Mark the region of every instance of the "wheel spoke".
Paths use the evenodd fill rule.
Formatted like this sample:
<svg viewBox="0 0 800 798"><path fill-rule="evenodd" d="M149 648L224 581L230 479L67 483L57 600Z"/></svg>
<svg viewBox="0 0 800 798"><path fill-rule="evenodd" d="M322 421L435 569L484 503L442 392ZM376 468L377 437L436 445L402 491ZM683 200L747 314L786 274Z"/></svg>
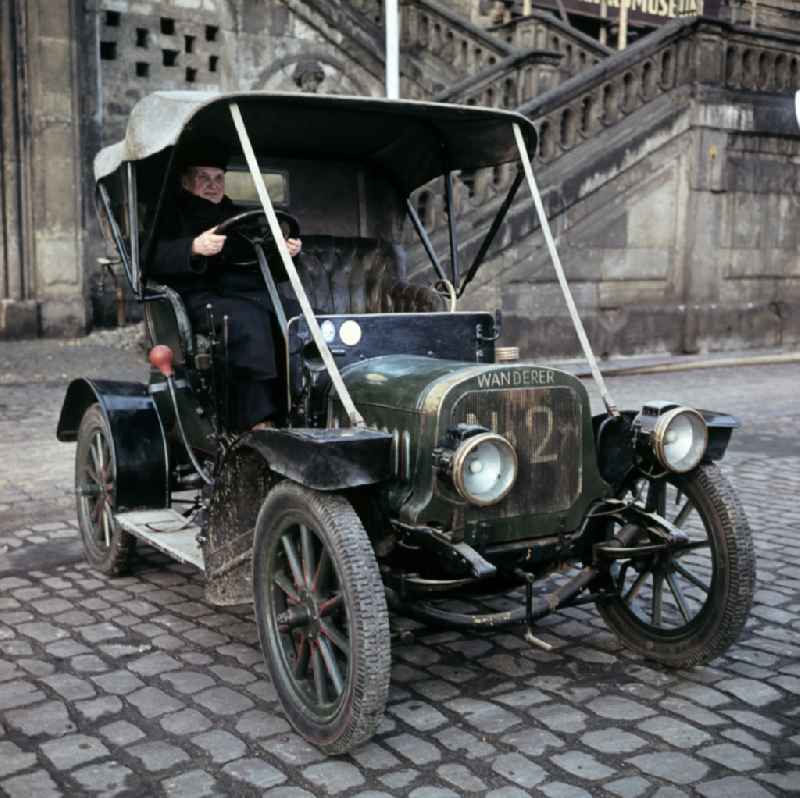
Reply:
<svg viewBox="0 0 800 798"><path fill-rule="evenodd" d="M94 525L96 526L101 523L101 519L103 510L105 505L105 499L102 495L97 498L97 500L92 509L92 520Z"/></svg>
<svg viewBox="0 0 800 798"><path fill-rule="evenodd" d="M649 574L647 570L638 575L628 591L623 597L623 601L629 605L638 594L646 579Z"/></svg>
<svg viewBox="0 0 800 798"><path fill-rule="evenodd" d="M711 587L705 583L694 574L686 568L680 562L673 561L673 569L693 585L700 589L705 593L708 594Z"/></svg>
<svg viewBox="0 0 800 798"><path fill-rule="evenodd" d="M111 461L109 443L104 436L100 436L99 448L100 448L102 463L103 474L106 475L109 469Z"/></svg>
<svg viewBox="0 0 800 798"><path fill-rule="evenodd" d="M323 546L318 564L313 578L312 587L316 592L324 589L330 574L332 562L327 548Z"/></svg>
<svg viewBox="0 0 800 798"><path fill-rule="evenodd" d="M102 488L103 481L91 463L87 462L84 470L84 474L93 484L99 488Z"/></svg>
<svg viewBox="0 0 800 798"><path fill-rule="evenodd" d="M99 434L93 437L89 446L89 454L93 464L95 473L101 474L103 468L102 461L102 453L98 453L98 444ZM101 480L97 479L99 483Z"/></svg>
<svg viewBox="0 0 800 798"><path fill-rule="evenodd" d="M673 557L677 557L694 550L705 549L710 548L710 542L707 538L700 540L694 540L687 543L676 544L672 550Z"/></svg>
<svg viewBox="0 0 800 798"><path fill-rule="evenodd" d="M655 512L663 517L665 515L666 499L666 482L662 481L653 481L649 483L645 509L649 512Z"/></svg>
<svg viewBox="0 0 800 798"><path fill-rule="evenodd" d="M96 448L98 461L98 471L104 474L106 466L106 448L104 438L102 433L98 432L95 437Z"/></svg>
<svg viewBox="0 0 800 798"><path fill-rule="evenodd" d="M652 594L651 613L652 621L654 626L658 627L662 627L663 591L664 575L659 572L653 572L653 581Z"/></svg>
<svg viewBox="0 0 800 798"><path fill-rule="evenodd" d="M685 624L690 622L689 610L683 593L677 582L673 573L668 573L666 577L667 583L671 593L677 605Z"/></svg>
<svg viewBox="0 0 800 798"><path fill-rule="evenodd" d="M324 667L318 646L313 646L311 655L314 683L317 700L319 704L323 704L327 702L327 691L323 669Z"/></svg>
<svg viewBox="0 0 800 798"><path fill-rule="evenodd" d="M320 616L326 616L332 614L337 609L343 605L343 595L341 592L335 594L319 605Z"/></svg>
<svg viewBox="0 0 800 798"><path fill-rule="evenodd" d="M290 602L297 603L299 602L299 597L289 578L284 571L277 571L273 576L273 582L287 597Z"/></svg>
<svg viewBox="0 0 800 798"><path fill-rule="evenodd" d="M299 589L303 586L303 577L296 549L294 542L290 539L288 534L283 534L281 540L292 575L294 581L295 587Z"/></svg>
<svg viewBox="0 0 800 798"><path fill-rule="evenodd" d="M687 499L672 522L674 526L682 527L694 507L693 503L688 499ZM683 494L678 493L678 498Z"/></svg>
<svg viewBox="0 0 800 798"><path fill-rule="evenodd" d="M335 690L336 696L341 695L344 685L342 675L329 641L323 637L318 640L319 648L326 670Z"/></svg>
<svg viewBox="0 0 800 798"><path fill-rule="evenodd" d="M349 659L350 653L350 649L349 642L346 637L342 634L330 623L323 620L320 625L323 634L334 643L339 650Z"/></svg>
<svg viewBox="0 0 800 798"><path fill-rule="evenodd" d="M302 556L302 561L303 583L305 587L310 587L312 583L312 576L315 570L315 559L312 534L305 525L300 525L300 533Z"/></svg>
<svg viewBox="0 0 800 798"><path fill-rule="evenodd" d="M617 591L621 591L625 584L625 580L630 564L628 560L617 565L616 582Z"/></svg>
<svg viewBox="0 0 800 798"><path fill-rule="evenodd" d="M114 523L113 514L110 505L106 503L102 514L103 526L103 531L105 538L105 544L107 548L111 546L112 531Z"/></svg>
<svg viewBox="0 0 800 798"><path fill-rule="evenodd" d="M299 642L297 646L297 657L294 669L294 675L296 679L302 679L306 678L310 659L310 644L306 635L302 634Z"/></svg>

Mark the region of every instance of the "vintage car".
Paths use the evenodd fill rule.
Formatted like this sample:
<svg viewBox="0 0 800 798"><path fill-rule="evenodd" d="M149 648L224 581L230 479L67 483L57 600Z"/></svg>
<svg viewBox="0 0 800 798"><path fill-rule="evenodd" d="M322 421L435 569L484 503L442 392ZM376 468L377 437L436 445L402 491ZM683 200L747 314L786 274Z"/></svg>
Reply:
<svg viewBox="0 0 800 798"><path fill-rule="evenodd" d="M593 602L611 629L633 650L664 665L685 668L713 660L739 638L751 604L756 572L751 534L740 503L718 468L737 422L729 415L679 405L661 398L621 411L608 394L572 300L529 162L537 131L526 117L493 109L374 99L255 93L220 95L162 92L143 98L131 113L125 140L102 150L95 160L98 214L142 309L153 346L147 383L79 379L69 385L58 424L58 439L77 442L75 487L81 536L90 565L113 576L128 567L137 538L204 572L207 600L217 605L253 603L263 653L287 717L299 733L328 753L345 752L370 738L382 716L390 681L390 610L428 624L480 631L524 623L530 645L548 647L536 634L536 621L565 607ZM177 163L193 137L210 131L234 152L225 185L243 212L218 228L245 238L273 303L281 369L282 423L271 429L239 432L226 423L226 334L220 318L193 330L179 294L148 276L154 241L174 198ZM456 300L479 268L521 183L527 183L561 288L606 410L593 417L587 388L577 377L546 364L515 360L511 347L500 347L501 319L493 312L457 311ZM516 165L516 176L470 266L461 273L452 184L453 172ZM449 252L440 259L410 197L416 188L440 179L449 220ZM431 285L410 282L400 233L408 219L431 263ZM303 252L292 262L282 233L302 228ZM303 315L286 318L282 297L299 300Z"/></svg>

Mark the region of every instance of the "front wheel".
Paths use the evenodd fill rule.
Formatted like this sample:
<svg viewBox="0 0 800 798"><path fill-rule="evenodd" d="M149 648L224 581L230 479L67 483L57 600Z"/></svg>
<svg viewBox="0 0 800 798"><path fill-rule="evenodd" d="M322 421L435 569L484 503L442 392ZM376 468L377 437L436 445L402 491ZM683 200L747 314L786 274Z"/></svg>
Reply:
<svg viewBox="0 0 800 798"><path fill-rule="evenodd" d="M671 475L655 480L641 480L633 489L633 498L682 529L689 539L684 543L674 544L669 552L615 563L608 574L615 596L600 603L598 608L608 625L626 645L645 656L671 667L684 668L706 663L721 655L742 633L752 602L755 580L755 557L750 529L743 510L730 485L715 465L704 465L685 475Z"/></svg>
<svg viewBox="0 0 800 798"><path fill-rule="evenodd" d="M390 634L384 589L369 538L350 503L342 496L317 492L289 482L282 482L269 493L257 518L253 554L253 583L256 618L262 649L287 718L301 735L328 754L343 753L366 741L374 732L384 711L390 681Z"/></svg>

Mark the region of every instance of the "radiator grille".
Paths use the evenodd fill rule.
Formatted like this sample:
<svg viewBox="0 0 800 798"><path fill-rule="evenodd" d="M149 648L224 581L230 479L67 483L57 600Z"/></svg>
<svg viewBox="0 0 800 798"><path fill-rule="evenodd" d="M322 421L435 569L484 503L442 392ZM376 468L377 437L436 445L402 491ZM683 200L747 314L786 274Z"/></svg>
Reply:
<svg viewBox="0 0 800 798"><path fill-rule="evenodd" d="M506 437L516 449L519 462L518 477L514 487L507 497L495 506L480 509L481 518L509 517L526 513L550 513L566 510L575 502L581 490L582 465L581 406L574 389L564 386L542 388L474 391L461 396L453 407L450 424L464 423L479 424Z"/></svg>

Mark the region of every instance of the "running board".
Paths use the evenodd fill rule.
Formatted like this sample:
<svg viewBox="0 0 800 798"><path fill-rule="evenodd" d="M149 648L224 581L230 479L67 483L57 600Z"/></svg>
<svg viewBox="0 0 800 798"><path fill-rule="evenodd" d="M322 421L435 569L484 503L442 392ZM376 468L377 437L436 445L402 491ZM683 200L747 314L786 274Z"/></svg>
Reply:
<svg viewBox="0 0 800 798"><path fill-rule="evenodd" d="M172 509L159 509L128 512L116 514L115 519L124 530L157 549L177 560L194 566L205 572L204 558L199 544L196 539L201 529L196 525L190 524L184 516Z"/></svg>

